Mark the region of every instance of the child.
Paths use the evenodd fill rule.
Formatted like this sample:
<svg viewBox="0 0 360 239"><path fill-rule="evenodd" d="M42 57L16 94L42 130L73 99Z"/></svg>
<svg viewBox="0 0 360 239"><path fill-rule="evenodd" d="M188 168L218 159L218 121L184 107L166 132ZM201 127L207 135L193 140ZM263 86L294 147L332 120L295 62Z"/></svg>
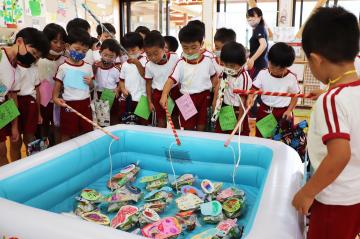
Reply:
<svg viewBox="0 0 360 239"><path fill-rule="evenodd" d="M188 25L181 29L179 33L179 39L183 49L182 59L178 61L177 65L175 67L173 72L165 84L162 94L160 102L163 108L167 107L167 102L169 93L174 84L180 83L181 88L180 92L184 95L190 96L191 100L197 111L197 113L189 119L185 120L183 115L180 116L181 126L185 129L203 131L205 128L207 121L207 109L210 105L210 89L217 84L218 79L211 58L201 54L201 47L203 44L203 32L194 26Z"/></svg>
<svg viewBox="0 0 360 239"><path fill-rule="evenodd" d="M103 23L102 25L98 25L96 28L97 34L98 34L97 38L99 41L98 47L100 48L101 45L103 41L104 41L107 39L113 39L116 33L115 27L112 24L108 23ZM93 51L94 59L95 62L101 61L101 56L99 50L99 49ZM104 27L112 34L110 34L102 28Z"/></svg>
<svg viewBox="0 0 360 239"><path fill-rule="evenodd" d="M293 200L292 204L301 214L307 214L311 207L311 214L307 239L354 239L360 231L360 141L360 105L358 101L360 94L360 81L355 71L354 60L359 50L359 29L356 17L339 6L331 8L319 8L307 21L302 36L302 46L307 57L311 71L318 80L325 84L329 84L329 90L320 96L314 105L310 120L310 127L308 133L308 147L310 159L315 172L303 188L298 191Z"/></svg>
<svg viewBox="0 0 360 239"><path fill-rule="evenodd" d="M270 49L268 54L269 62L269 68L260 71L253 83L254 88L264 91L288 93L299 93L300 91L296 75L289 70L288 69L293 63L295 59L295 53L292 47L280 42L273 45ZM256 121L259 121L268 115L273 114L279 124L283 118L291 122L293 118L292 112L297 103L297 98L293 98L269 96L264 95L260 97L262 101L257 113ZM256 128L256 136L261 137L260 131Z"/></svg>
<svg viewBox="0 0 360 239"><path fill-rule="evenodd" d="M140 35L144 40L146 36L149 32L150 34L150 29L144 26L138 26L135 30L136 33L140 34Z"/></svg>
<svg viewBox="0 0 360 239"><path fill-rule="evenodd" d="M48 42L44 35L41 32L34 28L29 27L21 30L17 33L14 44L10 47L4 48L1 49L0 66L0 104L2 104L9 99L13 99L17 104L17 93L20 89L20 82L14 80L15 70L14 66L17 61L23 64L30 65L42 56L46 56L48 49ZM7 151L5 142L7 136L11 135L11 141L15 142L18 141L19 135L17 119L14 119L10 124L0 129L0 166L4 165L8 163L7 156Z"/></svg>
<svg viewBox="0 0 360 239"><path fill-rule="evenodd" d="M236 40L236 34L232 29L222 28L221 28L216 31L214 38L215 51L214 52L215 58L214 56L213 60L215 67L216 70L219 75L221 74L223 69L222 64L220 61L220 55L222 48L226 43L231 42L235 42Z"/></svg>
<svg viewBox="0 0 360 239"><path fill-rule="evenodd" d="M165 43L164 39L158 31L152 31L145 36L144 44L144 48L149 60L145 67L146 88L150 111L156 111L157 126L164 128L166 127L166 114L164 110L160 105L160 100L163 88L166 81L171 74L175 66L178 61L178 56L174 53L166 53L165 48ZM174 96L171 97L174 99Z"/></svg>
<svg viewBox="0 0 360 239"><path fill-rule="evenodd" d="M178 46L179 46L178 42L176 38L172 36L164 36L165 44L165 51L170 52L177 52Z"/></svg>
<svg viewBox="0 0 360 239"><path fill-rule="evenodd" d="M90 106L90 91L89 87L93 89L93 71L92 66L84 61L85 56L91 45L90 35L85 31L81 29L78 29L74 32L70 32L67 41L67 49L69 52L69 56L63 64L59 66L58 70L55 77L55 85L53 93L53 99L54 103L62 107L60 113L60 126L61 140L65 141L71 138L79 136L79 135L93 130L92 125L87 122L65 107L65 104L67 104L88 118L92 120L92 114ZM59 96L62 86L64 88L61 99Z"/></svg>
<svg viewBox="0 0 360 239"><path fill-rule="evenodd" d="M225 88L223 92L215 92L216 96L223 94L223 100L217 96L217 113L219 113L221 106L231 106L234 108L235 114L239 120L243 115L247 97L232 93L235 88L247 90L251 89L252 81L250 77L243 67L246 62L246 51L244 47L240 44L235 42L230 42L225 44L222 48L220 57L222 62L223 62L224 66L221 82L220 84L224 84ZM249 128L247 115L245 117L242 125L241 132L242 135L249 135L250 131ZM222 130L220 126L219 119L216 126L216 132L219 133L223 132L227 133L231 133L231 131Z"/></svg>
<svg viewBox="0 0 360 239"><path fill-rule="evenodd" d="M20 135L19 140L15 142L11 142L11 160L17 160L21 158L21 151L22 143L26 145L35 140L35 133L37 129L38 124L42 124L42 119L40 111L40 95L39 90L40 80L38 72L38 67L34 65L25 65L19 62L17 63L15 74L15 81L20 81L20 91L17 93L18 107L20 114L18 118L18 126ZM47 45L49 46L49 42Z"/></svg>
<svg viewBox="0 0 360 239"><path fill-rule="evenodd" d="M130 112L134 112L137 105L142 95L146 97L146 83L144 78L145 72L145 65L147 61L146 57L142 56L140 52L143 52L143 39L139 33L129 32L122 39L122 44L127 51L129 55L128 61L123 63L120 74L119 92L121 91L123 96L126 98L130 96L132 100L130 108ZM148 125L148 121L141 118L137 123L144 125ZM126 107L125 101L121 101L121 111L124 112Z"/></svg>
<svg viewBox="0 0 360 239"><path fill-rule="evenodd" d="M65 57L63 56L65 48L65 43L67 39L67 35L63 27L55 23L51 23L46 25L43 31L44 35L46 36L50 43L50 50L48 54L43 58L38 60L39 79L40 77L41 84L39 88L40 94L43 98L42 103L40 106L40 110L42 118L42 123L40 128L41 132L40 135L43 137L48 137L51 145L56 144L60 142L59 137L59 125L55 125L54 116L54 106L55 107L51 99L52 92L55 84L54 77L59 66L65 61ZM57 119L61 116L57 115ZM59 112L58 109L55 112Z"/></svg>
<svg viewBox="0 0 360 239"><path fill-rule="evenodd" d="M120 55L120 47L117 41L113 39L107 39L103 41L100 49L101 61L95 64L95 80L97 84L96 89L98 93L98 97L101 98L101 95L104 89L109 89L114 91L116 95L111 109L110 116L110 121L111 125L118 124L120 117L120 105L118 97L119 92L118 91L118 84L120 77L120 65L115 63L116 58Z"/></svg>
<svg viewBox="0 0 360 239"><path fill-rule="evenodd" d="M205 26L204 22L203 22L199 20L191 20L193 21L189 21L187 25L198 29L199 33L200 31L204 42L205 38ZM216 57L215 56L211 51L207 50L203 43L202 45L200 53L208 57L212 58Z"/></svg>

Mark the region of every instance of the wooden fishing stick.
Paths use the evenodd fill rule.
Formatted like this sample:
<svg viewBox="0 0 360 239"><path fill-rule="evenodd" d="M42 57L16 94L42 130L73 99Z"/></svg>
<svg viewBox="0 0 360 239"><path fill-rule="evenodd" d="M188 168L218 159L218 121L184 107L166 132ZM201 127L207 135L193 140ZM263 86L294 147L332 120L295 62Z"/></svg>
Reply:
<svg viewBox="0 0 360 239"><path fill-rule="evenodd" d="M248 95L250 94L259 95L278 96L282 97L301 98L311 98L315 96L310 93L306 94L297 94L289 93L273 92L254 90L249 90L235 89L234 88L233 93L240 94Z"/></svg>
<svg viewBox="0 0 360 239"><path fill-rule="evenodd" d="M96 123L92 121L70 106L65 103L64 102L63 106L69 109L77 115L86 121L91 124L98 129L112 138L117 141L119 140L119 138L103 128Z"/></svg>
<svg viewBox="0 0 360 239"><path fill-rule="evenodd" d="M165 109L168 120L170 125L172 129L173 134L176 140L177 145L179 145L180 147L181 143L176 130L174 125L170 114L167 108L167 106Z"/></svg>
<svg viewBox="0 0 360 239"><path fill-rule="evenodd" d="M245 117L249 111L251 109L252 105L249 105L246 109L242 116L236 125L234 129L224 144L224 147L227 147L230 143L233 137L238 130L240 126L241 126L243 121L245 118ZM254 103L257 97L257 95L255 95L254 99Z"/></svg>

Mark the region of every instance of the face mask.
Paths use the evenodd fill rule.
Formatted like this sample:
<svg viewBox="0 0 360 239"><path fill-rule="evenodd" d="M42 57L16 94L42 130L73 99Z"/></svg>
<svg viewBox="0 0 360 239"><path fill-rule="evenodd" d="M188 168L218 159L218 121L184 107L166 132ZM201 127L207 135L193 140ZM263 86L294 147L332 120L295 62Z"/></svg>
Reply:
<svg viewBox="0 0 360 239"><path fill-rule="evenodd" d="M221 51L220 50L216 50L215 52L214 50L214 53L216 57L220 57L221 53Z"/></svg>
<svg viewBox="0 0 360 239"><path fill-rule="evenodd" d="M186 59L192 61L190 60L195 60L199 58L199 53L194 53L196 54L189 55L185 53L182 53L182 56Z"/></svg>
<svg viewBox="0 0 360 239"><path fill-rule="evenodd" d="M114 63L115 60L113 59L110 60L102 59L102 63L105 65L109 65Z"/></svg>
<svg viewBox="0 0 360 239"><path fill-rule="evenodd" d="M29 52L27 50L26 46L25 46L27 53L25 55L21 55L19 52L19 45L18 48L18 52L16 58L21 64L29 66L35 62L36 60L36 58Z"/></svg>
<svg viewBox="0 0 360 239"><path fill-rule="evenodd" d="M248 22L251 27L255 28L260 22L260 20L252 20Z"/></svg>
<svg viewBox="0 0 360 239"><path fill-rule="evenodd" d="M129 58L132 59L138 59L140 55L140 53L135 53L137 54L129 54Z"/></svg>
<svg viewBox="0 0 360 239"><path fill-rule="evenodd" d="M84 59L86 55L85 53L78 52L74 50L70 50L69 52L69 56L75 61L80 61Z"/></svg>
<svg viewBox="0 0 360 239"><path fill-rule="evenodd" d="M224 66L223 70L226 75L232 76L236 76L241 70L241 68L238 70L233 69L225 67Z"/></svg>
<svg viewBox="0 0 360 239"><path fill-rule="evenodd" d="M53 51L55 50L51 50L50 49L49 54L55 56L59 56L63 55L64 51L59 52Z"/></svg>

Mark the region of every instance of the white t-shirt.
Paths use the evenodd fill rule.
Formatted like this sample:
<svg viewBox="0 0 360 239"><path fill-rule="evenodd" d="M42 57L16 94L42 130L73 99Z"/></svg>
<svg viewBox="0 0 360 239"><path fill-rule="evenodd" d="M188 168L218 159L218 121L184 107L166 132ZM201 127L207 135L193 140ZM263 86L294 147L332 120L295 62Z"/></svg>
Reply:
<svg viewBox="0 0 360 239"><path fill-rule="evenodd" d="M19 64L18 64L15 70L15 77L16 81L19 81L20 85L20 90L18 93L19 96L25 96L30 95L34 98L36 99L36 87L40 86L40 81L38 68L35 64L29 67L25 67Z"/></svg>
<svg viewBox="0 0 360 239"><path fill-rule="evenodd" d="M64 91L62 96L65 101L71 101L82 100L86 99L90 97L90 92L89 87L83 80L84 76L94 77L93 70L91 65L83 61L81 65L77 66L66 61L61 65L60 65L56 74L55 80L58 80L62 82L64 86Z"/></svg>
<svg viewBox="0 0 360 239"><path fill-rule="evenodd" d="M55 76L59 66L64 63L66 58L64 56L60 56L55 60L51 60L47 58L40 58L38 62L37 63L39 73L39 77L41 82L45 80L49 81L52 85L55 83L54 80L54 76Z"/></svg>
<svg viewBox="0 0 360 239"><path fill-rule="evenodd" d="M167 61L163 64L157 64L150 61L146 63L145 70L145 79L148 80L152 80L152 89L156 89L160 91L162 91L165 83L173 71L173 70L179 59L176 53L168 53L167 56Z"/></svg>
<svg viewBox="0 0 360 239"><path fill-rule="evenodd" d="M322 203L330 205L351 205L360 203L360 121L360 103L356 100L360 98L360 80L349 84L345 84L330 90L319 97L314 106L310 119L310 125L308 133L308 147L310 159L313 167L316 170L327 154L327 150L326 143L332 139L340 138L349 140L351 151L351 156L350 160L344 169L334 181L315 197Z"/></svg>
<svg viewBox="0 0 360 239"><path fill-rule="evenodd" d="M135 64L131 64L127 62L124 62L121 68L120 76L120 80L123 80L125 83L125 87L129 92L131 96L133 101L139 101L142 95L146 96L146 83L145 79L141 76ZM140 57L139 60L142 66L145 67L147 60L145 57Z"/></svg>
<svg viewBox="0 0 360 239"><path fill-rule="evenodd" d="M117 85L120 79L120 70L119 66L117 66L113 65L111 68L105 69L107 68L98 67L96 71L95 80L97 85L96 86L97 91L103 91L104 88L109 89L116 89L117 87Z"/></svg>
<svg viewBox="0 0 360 239"><path fill-rule="evenodd" d="M276 77L271 74L268 69L265 69L260 71L256 78L253 82L253 85L257 88L261 89L263 91L275 92L288 93L299 93L300 91L296 75L290 71L283 77L281 78ZM287 97L282 97L268 96L262 95L261 98L262 100L267 106L272 107L281 108L289 106L290 102L291 102L291 98Z"/></svg>
<svg viewBox="0 0 360 239"><path fill-rule="evenodd" d="M7 54L5 50L1 48L0 67L0 102L4 102L6 94L10 91L13 92L17 92L20 90L20 86L19 82L15 80L15 69L11 63Z"/></svg>
<svg viewBox="0 0 360 239"><path fill-rule="evenodd" d="M356 72L357 70L357 74L360 78L360 55L358 55L355 59L355 63L354 61Z"/></svg>
<svg viewBox="0 0 360 239"><path fill-rule="evenodd" d="M95 59L94 52L92 49L89 49L86 54L85 58L83 60L87 63L91 65L93 65L95 63Z"/></svg>
<svg viewBox="0 0 360 239"><path fill-rule="evenodd" d="M203 55L211 58L215 58L216 56L214 53L206 49L202 52Z"/></svg>
<svg viewBox="0 0 360 239"><path fill-rule="evenodd" d="M206 90L211 90L212 86L211 78L216 75L215 68L211 58L206 56L202 55L200 59L197 63L189 63L184 59L180 59L175 67L173 72L170 77L176 84L179 83L181 84L180 92L183 94L193 94L202 92Z"/></svg>
<svg viewBox="0 0 360 239"><path fill-rule="evenodd" d="M220 63L220 59L216 57L215 57L213 58L212 59L213 63L217 74L219 75L223 72L223 68L224 68Z"/></svg>
<svg viewBox="0 0 360 239"><path fill-rule="evenodd" d="M228 76L228 84L224 91L224 103L228 105L236 106L240 106L240 104L241 96L238 94L234 94L233 91L235 88L240 89L246 90L250 90L252 86L252 82L251 78L247 72L248 71L243 70L236 78L231 76Z"/></svg>

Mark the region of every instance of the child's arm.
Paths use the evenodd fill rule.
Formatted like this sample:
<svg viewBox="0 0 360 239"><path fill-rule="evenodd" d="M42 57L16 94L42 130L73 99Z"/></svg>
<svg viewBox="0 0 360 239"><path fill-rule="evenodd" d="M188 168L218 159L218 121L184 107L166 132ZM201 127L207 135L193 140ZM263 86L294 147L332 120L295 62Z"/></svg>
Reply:
<svg viewBox="0 0 360 239"><path fill-rule="evenodd" d="M19 138L18 122L18 118L15 118L11 123L11 141L13 142L17 142ZM16 92L15 92L8 92L8 96L9 98L14 100L15 103L18 107L17 94Z"/></svg>
<svg viewBox="0 0 360 239"><path fill-rule="evenodd" d="M294 97L296 98L292 98L290 103L286 111L284 112L283 117L284 118L288 119L286 120L291 120L293 116L292 113L292 112L294 109L296 107L298 98Z"/></svg>
<svg viewBox="0 0 360 239"><path fill-rule="evenodd" d="M124 80L120 80L119 85L119 87L120 93L121 91L125 98L126 97L130 94L129 93L128 91L125 87L125 82Z"/></svg>
<svg viewBox="0 0 360 239"><path fill-rule="evenodd" d="M94 87L93 77L91 76L84 76L84 81L90 88L91 89L95 88Z"/></svg>
<svg viewBox="0 0 360 239"><path fill-rule="evenodd" d="M351 155L351 150L349 140L340 138L336 138L328 141L327 144L327 149L328 153L318 168L315 173L302 189L297 192L293 199L292 204L299 212L303 214L307 214L313 202L316 195L329 185L336 179L346 166L350 159Z"/></svg>
<svg viewBox="0 0 360 239"><path fill-rule="evenodd" d="M172 88L174 84L174 82L172 78L168 78L168 79L165 84L163 90L162 95L160 100L160 104L165 110L167 106L168 97L169 93Z"/></svg>
<svg viewBox="0 0 360 239"><path fill-rule="evenodd" d="M60 106L64 106L66 102L63 99L59 98L60 91L61 89L62 83L58 81L55 81L55 85L53 91L53 102L58 105Z"/></svg>
<svg viewBox="0 0 360 239"><path fill-rule="evenodd" d="M149 107L150 111L154 111L155 109L155 108L152 101L152 89L151 84L152 86L152 80L148 79L146 81L146 92L148 100Z"/></svg>
<svg viewBox="0 0 360 239"><path fill-rule="evenodd" d="M41 100L41 96L40 92L39 87L36 87L36 100L38 111L38 124L42 124L43 120L42 116L41 115L40 104Z"/></svg>
<svg viewBox="0 0 360 239"><path fill-rule="evenodd" d="M138 59L130 59L129 58L128 63L135 64L135 65L137 68L140 75L144 78L145 76L145 68Z"/></svg>
<svg viewBox="0 0 360 239"><path fill-rule="evenodd" d="M220 80L218 76L217 75L217 80L215 79L213 80L214 96L212 104L212 110L214 113L215 107L216 109L216 104L219 92L220 84ZM215 86L214 84L215 82Z"/></svg>

